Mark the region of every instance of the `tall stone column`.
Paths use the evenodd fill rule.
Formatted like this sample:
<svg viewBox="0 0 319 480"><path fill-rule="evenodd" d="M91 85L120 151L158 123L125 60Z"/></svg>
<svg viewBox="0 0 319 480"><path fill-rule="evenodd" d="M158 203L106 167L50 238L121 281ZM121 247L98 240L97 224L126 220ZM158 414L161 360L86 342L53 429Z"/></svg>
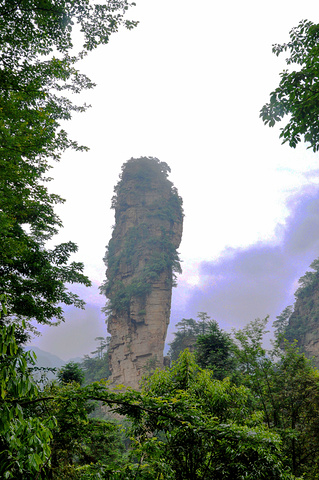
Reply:
<svg viewBox="0 0 319 480"><path fill-rule="evenodd" d="M113 385L122 384L138 389L142 376L155 367L163 366L163 353L167 329L170 317L172 287L174 283L175 273L181 271L177 250L181 241L183 216L182 201L172 183L167 179L170 168L155 158L143 158L129 160L123 165L121 178L115 189L112 206L115 210L115 225L105 258L107 269L107 279L102 289L109 299L108 308L108 331L111 335L109 354Z"/></svg>

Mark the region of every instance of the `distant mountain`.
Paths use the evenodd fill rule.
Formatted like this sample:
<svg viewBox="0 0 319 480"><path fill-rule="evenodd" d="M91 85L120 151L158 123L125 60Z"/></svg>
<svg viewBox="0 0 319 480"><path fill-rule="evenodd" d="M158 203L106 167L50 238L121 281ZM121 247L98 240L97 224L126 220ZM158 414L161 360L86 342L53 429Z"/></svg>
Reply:
<svg viewBox="0 0 319 480"><path fill-rule="evenodd" d="M27 351L33 351L36 355L36 362L35 367L40 368L54 368L59 369L68 362L63 360L57 356L50 353L42 350L35 346L28 346L24 348ZM56 378L56 374L50 371L46 371L46 375L49 380ZM33 374L35 378L40 378L41 374L40 372L34 372Z"/></svg>
<svg viewBox="0 0 319 480"><path fill-rule="evenodd" d="M67 362L63 360L57 356L50 353L42 350L39 348L35 346L29 346L25 347L26 352L27 351L32 351L36 354L37 360L36 358L36 363L38 367L43 367L60 368L67 363Z"/></svg>
<svg viewBox="0 0 319 480"><path fill-rule="evenodd" d="M54 368L59 369L63 366L70 362L80 363L84 360L79 357L68 359L70 360L63 360L59 357L55 355L48 352L44 351L38 347L31 345L23 348L27 351L33 351L36 355L36 367L41 368ZM47 372L47 376L49 380L56 378L53 372Z"/></svg>

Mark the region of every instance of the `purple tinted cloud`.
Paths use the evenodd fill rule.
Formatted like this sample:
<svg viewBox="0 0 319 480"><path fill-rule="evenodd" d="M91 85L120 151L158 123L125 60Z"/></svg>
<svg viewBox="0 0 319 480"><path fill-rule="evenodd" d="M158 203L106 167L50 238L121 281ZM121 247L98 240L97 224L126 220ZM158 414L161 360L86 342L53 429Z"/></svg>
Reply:
<svg viewBox="0 0 319 480"><path fill-rule="evenodd" d="M170 331L174 330L173 325L183 317L187 318L191 317L195 318L199 311L206 311L210 316L218 321L222 327L228 330L232 327L239 328L255 318L264 317L269 314L272 322L279 315L286 306L294 302L294 292L297 286L297 281L305 272L313 260L319 256L319 188L312 186L306 188L300 193L289 199L288 204L290 214L285 225L278 228L277 236L281 239L278 243L261 243L242 249L227 249L218 261L202 262L199 269L200 280L199 284L193 287L181 285L174 294L174 299L172 311L172 323ZM184 302L179 300L180 296L178 289L188 288L187 295L183 292Z"/></svg>

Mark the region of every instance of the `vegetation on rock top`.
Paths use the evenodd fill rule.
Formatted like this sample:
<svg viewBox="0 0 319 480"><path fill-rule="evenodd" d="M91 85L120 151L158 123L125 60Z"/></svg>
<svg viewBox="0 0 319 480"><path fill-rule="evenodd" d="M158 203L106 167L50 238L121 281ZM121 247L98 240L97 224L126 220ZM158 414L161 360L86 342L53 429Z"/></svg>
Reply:
<svg viewBox="0 0 319 480"><path fill-rule="evenodd" d="M176 249L174 224L181 224L183 216L182 201L175 187L167 178L170 170L167 164L156 159L144 157L130 160L123 165L121 178L115 189L112 206L115 210L116 225L104 259L107 266L107 279L100 289L110 300L106 308L107 312L128 312L132 297L143 299L151 292L153 283L157 281L164 271L167 275L168 289L173 285L177 274L181 272L180 260ZM122 225L126 220L125 212L129 207L136 208L142 208L142 221L131 227L125 232L125 238L120 238L116 231L118 224ZM131 277L129 281L123 281L121 269L124 265ZM154 202L150 201L156 192Z"/></svg>

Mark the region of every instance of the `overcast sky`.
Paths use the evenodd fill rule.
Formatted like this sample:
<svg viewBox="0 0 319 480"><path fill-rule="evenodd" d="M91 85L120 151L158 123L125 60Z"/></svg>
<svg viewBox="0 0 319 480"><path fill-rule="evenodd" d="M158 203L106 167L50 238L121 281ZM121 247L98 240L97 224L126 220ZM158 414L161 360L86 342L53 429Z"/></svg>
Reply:
<svg viewBox="0 0 319 480"><path fill-rule="evenodd" d="M259 118L259 111L279 81L279 73L285 66L284 57L277 58L271 51L272 44L289 41L289 30L303 19L318 21L318 6L316 1L272 0L260 4L252 0L220 2L201 0L136 0L137 6L128 11L128 17L141 21L134 31L122 30L111 38L110 43L94 52L82 62L79 68L98 84L94 90L83 92L76 101L90 103L93 107L84 114L76 115L65 126L71 137L90 147L89 153L66 152L62 160L52 171L51 189L67 200L57 210L65 225L55 242L74 240L79 246L79 253L74 259L83 261L93 284L91 289L80 289L88 303L85 312L66 308L66 323L56 328L43 328L43 335L32 343L65 359L86 354L94 349L94 337L107 334L104 318L100 310L105 301L98 293L98 287L105 278L105 267L102 260L111 235L114 216L110 208L113 189L118 180L122 164L131 157L154 156L167 163L172 169L170 177L183 199L185 213L183 239L180 248L183 272L173 293L172 316L168 340L172 339L173 325L183 317L194 317L200 311L205 311L227 330L240 327L255 317L269 315L272 321L292 300L298 279L319 254L319 217L318 156L300 145L295 151L279 143L279 128L268 129Z"/></svg>

